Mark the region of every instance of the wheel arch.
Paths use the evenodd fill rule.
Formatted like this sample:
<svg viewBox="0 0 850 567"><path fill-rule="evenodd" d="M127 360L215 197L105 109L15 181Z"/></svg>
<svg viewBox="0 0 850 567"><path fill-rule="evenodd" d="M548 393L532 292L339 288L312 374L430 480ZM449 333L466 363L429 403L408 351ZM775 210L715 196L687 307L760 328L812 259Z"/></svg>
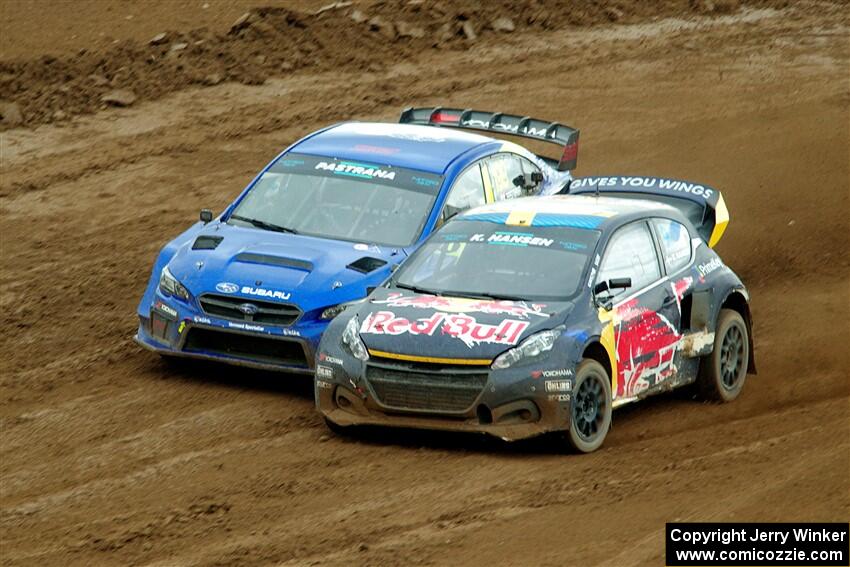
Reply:
<svg viewBox="0 0 850 567"><path fill-rule="evenodd" d="M612 383L613 388L615 379L613 372L611 358L610 354L597 337L591 340L586 344L584 345L581 357L583 359L591 359L601 364L607 373Z"/></svg>
<svg viewBox="0 0 850 567"><path fill-rule="evenodd" d="M749 358L747 370L747 374L757 374L754 353L753 326L751 311L749 303L749 295L744 288L734 288L729 291L724 298L718 310L718 316L720 309L730 309L739 313L744 320L747 327L749 350Z"/></svg>

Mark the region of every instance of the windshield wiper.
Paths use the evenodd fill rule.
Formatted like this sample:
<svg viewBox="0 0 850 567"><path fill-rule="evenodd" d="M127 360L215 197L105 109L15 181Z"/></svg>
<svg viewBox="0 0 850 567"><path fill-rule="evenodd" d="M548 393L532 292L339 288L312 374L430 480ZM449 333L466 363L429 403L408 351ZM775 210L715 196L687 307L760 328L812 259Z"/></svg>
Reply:
<svg viewBox="0 0 850 567"><path fill-rule="evenodd" d="M432 290L422 288L405 284L401 284L397 282L394 282L395 287L401 288L423 294L430 295L438 296L443 295L443 292L439 292Z"/></svg>
<svg viewBox="0 0 850 567"><path fill-rule="evenodd" d="M509 301L526 301L526 299L518 296L500 295L476 292L472 293L457 291L445 291L445 295L475 299L488 299L498 301L504 300Z"/></svg>
<svg viewBox="0 0 850 567"><path fill-rule="evenodd" d="M234 214L229 218L249 223L258 228L271 231L295 234L299 233L294 229L278 225L257 219L250 218Z"/></svg>

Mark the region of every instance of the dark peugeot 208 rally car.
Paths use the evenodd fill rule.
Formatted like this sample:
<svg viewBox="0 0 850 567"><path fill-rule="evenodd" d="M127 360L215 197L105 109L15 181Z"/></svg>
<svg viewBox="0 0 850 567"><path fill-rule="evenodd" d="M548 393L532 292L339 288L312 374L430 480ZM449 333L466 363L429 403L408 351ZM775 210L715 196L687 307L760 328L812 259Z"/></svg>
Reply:
<svg viewBox="0 0 850 567"><path fill-rule="evenodd" d="M713 188L669 179L634 177L574 179L567 195L526 198L479 207L462 213L438 230L385 284L333 321L319 345L315 386L316 404L334 431L356 423L483 432L511 441L556 430L577 451L592 452L604 442L614 407L695 381L706 398L730 402L741 392L747 373L754 373L748 293L740 280L711 248L724 232L729 217L722 196Z"/></svg>

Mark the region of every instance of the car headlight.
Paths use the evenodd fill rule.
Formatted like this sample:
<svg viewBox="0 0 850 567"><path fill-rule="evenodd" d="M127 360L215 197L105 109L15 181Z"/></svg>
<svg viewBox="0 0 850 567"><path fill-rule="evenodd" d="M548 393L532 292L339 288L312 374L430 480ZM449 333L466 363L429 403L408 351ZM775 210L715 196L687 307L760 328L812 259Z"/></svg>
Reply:
<svg viewBox="0 0 850 567"><path fill-rule="evenodd" d="M337 305L329 307L322 311L320 318L324 320L329 320L334 318L345 310L348 306L360 303L364 300L360 299L359 300L341 303Z"/></svg>
<svg viewBox="0 0 850 567"><path fill-rule="evenodd" d="M369 355L367 350L359 335L359 319L355 316L348 321L342 335L342 343L351 353L354 357L362 361L369 360Z"/></svg>
<svg viewBox="0 0 850 567"><path fill-rule="evenodd" d="M177 297L188 301L191 296L186 287L184 286L172 275L167 266L162 269L159 285L160 290L165 294Z"/></svg>
<svg viewBox="0 0 850 567"><path fill-rule="evenodd" d="M517 346L503 353L496 358L491 365L491 369L505 369L521 361L537 357L546 352L550 351L553 347L557 339L566 327L560 326L554 329L538 332L528 337Z"/></svg>

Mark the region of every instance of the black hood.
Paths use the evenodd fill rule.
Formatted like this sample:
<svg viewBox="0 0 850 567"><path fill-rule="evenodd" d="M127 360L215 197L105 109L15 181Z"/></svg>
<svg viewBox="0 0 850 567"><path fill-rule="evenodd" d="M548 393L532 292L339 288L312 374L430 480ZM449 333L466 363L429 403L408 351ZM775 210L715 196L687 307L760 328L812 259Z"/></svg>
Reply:
<svg viewBox="0 0 850 567"><path fill-rule="evenodd" d="M562 323L574 306L567 302L542 303L519 301L500 301L428 295L397 288L380 288L358 310L361 338L372 353L379 355L383 352L427 358L492 359L533 333L553 328Z"/></svg>

